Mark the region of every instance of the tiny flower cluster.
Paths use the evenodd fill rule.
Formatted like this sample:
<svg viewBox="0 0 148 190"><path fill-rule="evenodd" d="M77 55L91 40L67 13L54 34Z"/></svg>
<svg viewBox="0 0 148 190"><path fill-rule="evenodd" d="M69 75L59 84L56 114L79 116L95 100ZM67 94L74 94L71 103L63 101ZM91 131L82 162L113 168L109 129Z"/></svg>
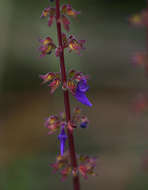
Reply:
<svg viewBox="0 0 148 190"><path fill-rule="evenodd" d="M95 174L94 170L96 167L96 158L87 156L82 156L82 154L79 158L80 161L78 162L80 162L79 169L80 174L86 179L88 178L88 175L96 176L96 172Z"/></svg>
<svg viewBox="0 0 148 190"><path fill-rule="evenodd" d="M80 51L85 49L84 46L84 45L86 41L84 40L78 40L74 37L76 36L71 35L67 37L66 34L63 33L62 36L63 44L63 48L68 48L69 50L69 52L75 51L76 53L80 54Z"/></svg>
<svg viewBox="0 0 148 190"><path fill-rule="evenodd" d="M141 113L148 112L148 94L147 92L143 92L145 93L140 94L135 98L134 105L134 111L137 113ZM147 3L147 8L139 13L141 14L136 14L132 16L129 20L131 24L133 24L137 26L144 26L148 31L148 0ZM147 46L147 50L143 52L140 52L136 53L133 59L134 63L138 64L143 66L146 72L147 78L148 76L148 48ZM142 161L142 168L147 171L148 169L148 153L146 152ZM146 43L148 43L148 38L147 41ZM148 36L148 33L147 34Z"/></svg>
<svg viewBox="0 0 148 190"><path fill-rule="evenodd" d="M141 26L148 27L148 10L144 10L139 14L135 14L129 17L129 23L135 26ZM135 64L142 65L144 68L146 72L147 75L148 73L148 53L146 52L137 52L132 59L132 63Z"/></svg>
<svg viewBox="0 0 148 190"><path fill-rule="evenodd" d="M63 156L65 148L67 137L65 130L65 128L68 128L72 133L73 131L73 130L79 126L79 127L83 128L87 128L89 122L87 117L81 114L81 112L80 108L76 107L73 111L73 113L72 118L70 122L66 122L66 118L64 112L60 113L59 116L55 115L53 115L47 118L45 122L45 127L49 129L48 135L50 135L60 130L61 130L59 136L58 134L58 139L60 142L60 148L61 156Z"/></svg>
<svg viewBox="0 0 148 190"><path fill-rule="evenodd" d="M72 69L72 70L69 71L68 76L67 84L63 84L63 89L65 89L65 86L75 97L76 92L76 88L77 89L80 82L80 81L87 80L88 80L88 76L83 74L82 72L76 71Z"/></svg>
<svg viewBox="0 0 148 190"><path fill-rule="evenodd" d="M148 28L148 9L146 9L140 12L142 13L133 15L130 17L129 18L129 23L134 25L137 26L143 26L147 28ZM140 113L138 112L143 112L148 110L148 94L146 93L145 93L137 96L134 101L134 111ZM139 52L135 53L135 54L132 59L132 63L134 64L143 66L145 70L146 75L148 76L148 55L147 51L142 51L144 52Z"/></svg>
<svg viewBox="0 0 148 190"><path fill-rule="evenodd" d="M148 74L148 53L146 52L139 52L135 53L135 54L132 59L133 64L136 65L142 65L140 66L144 67L144 69L147 76Z"/></svg>
<svg viewBox="0 0 148 190"><path fill-rule="evenodd" d="M129 17L129 23L134 25L137 26L148 26L148 11L147 10L143 10L140 14L135 14Z"/></svg>
<svg viewBox="0 0 148 190"><path fill-rule="evenodd" d="M76 99L83 104L84 104L88 106L92 106L92 105L88 99L85 94L88 90L89 86L88 88L87 82L88 76L83 74L83 73L78 71L72 70L70 70L68 74L68 79L64 84L63 82L62 89L65 90L69 90ZM51 89L51 94L59 87L62 82L61 78L60 73L49 72L49 73L42 75L40 75L40 77L43 81L43 85L45 83L49 83L48 85Z"/></svg>
<svg viewBox="0 0 148 190"><path fill-rule="evenodd" d="M61 16L60 20L57 21L63 23L64 29L67 31L69 31L70 27L69 29L70 22L68 18L66 17L69 16L76 18L77 15L81 13L72 8L72 6L68 4L61 6ZM48 25L49 27L52 26L54 19L56 19L56 9L53 7L47 7L49 8L45 8L42 13L41 15L41 19L42 18L48 17Z"/></svg>
<svg viewBox="0 0 148 190"><path fill-rule="evenodd" d="M147 173L148 171L148 151L145 151L145 152L142 159L142 165L143 171L144 169Z"/></svg>
<svg viewBox="0 0 148 190"><path fill-rule="evenodd" d="M71 126L74 128L77 128L75 127L80 126L82 128L87 128L89 123L88 118L82 114L82 112L80 108L79 107L75 107L77 108L74 108L71 122Z"/></svg>
<svg viewBox="0 0 148 190"><path fill-rule="evenodd" d="M51 94L55 92L55 91L59 86L61 83L61 76L59 72L55 73L53 72L49 72L43 75L40 75L40 77L43 81L43 84L48 83L49 83L48 86L49 86L51 90L50 91Z"/></svg>
<svg viewBox="0 0 148 190"><path fill-rule="evenodd" d="M146 9L140 12L142 13L139 14L135 14L130 17L129 18L129 23L135 26L143 26L148 27L148 10ZM148 75L148 53L145 51L141 52L139 52L135 53L135 54L132 58L132 63L135 65L140 65L144 67L147 77ZM138 95L134 101L134 103L133 107L135 112L137 112L137 113L146 111L148 107L148 95L144 94L139 94L141 95Z"/></svg>
<svg viewBox="0 0 148 190"><path fill-rule="evenodd" d="M140 94L135 98L134 102L134 106L133 107L135 112L138 113L144 112L148 111L148 94Z"/></svg>
<svg viewBox="0 0 148 190"><path fill-rule="evenodd" d="M55 50L56 46L53 42L53 40L49 37L44 38L46 39L41 39L38 41L42 44L41 45L39 48L40 53L41 51L41 55L40 56L42 57L48 54L51 54L54 48Z"/></svg>
<svg viewBox="0 0 148 190"><path fill-rule="evenodd" d="M62 134L64 134L63 131L64 131L63 129L67 127L69 127L72 131L75 128L79 127L78 126L82 128L87 128L88 126L88 122L89 124L88 118L82 114L82 112L80 108L76 107L77 108L74 108L71 121L72 122L68 123L66 122L66 118L64 112L63 112L58 115L53 115L47 118L45 122L45 127L49 129L48 135L50 135L56 132L60 129L61 129Z"/></svg>
<svg viewBox="0 0 148 190"><path fill-rule="evenodd" d="M68 51L71 52L73 51L80 55L80 51L85 49L84 46L85 40L78 40L72 35L71 35L67 37L66 34L63 34L62 36L63 46L62 48L60 47L56 47L56 46L53 41L51 37L47 37L44 39L40 39L39 41L41 44L40 48L39 46L39 51L41 52L40 56L43 57L52 53L52 52L55 48L55 53L56 57L59 57L61 53L62 49L63 48L63 49L68 48Z"/></svg>
<svg viewBox="0 0 148 190"><path fill-rule="evenodd" d="M78 163L78 167L74 169L71 166L70 161L70 157L68 152L66 152L62 155L64 156L59 155L57 156L56 161L56 162L50 165L54 170L55 172L59 171L60 175L62 176L62 180L64 180L70 175L77 176L75 175L81 174L84 179L87 179L88 177L88 175L96 176L95 170L96 166L96 158L91 157L87 156L78 156L77 154Z"/></svg>
<svg viewBox="0 0 148 190"><path fill-rule="evenodd" d="M45 125L45 127L49 129L48 135L50 135L54 133L62 127L66 126L65 117L65 115L63 114L58 115L60 116L54 115L53 115L47 118L44 125Z"/></svg>

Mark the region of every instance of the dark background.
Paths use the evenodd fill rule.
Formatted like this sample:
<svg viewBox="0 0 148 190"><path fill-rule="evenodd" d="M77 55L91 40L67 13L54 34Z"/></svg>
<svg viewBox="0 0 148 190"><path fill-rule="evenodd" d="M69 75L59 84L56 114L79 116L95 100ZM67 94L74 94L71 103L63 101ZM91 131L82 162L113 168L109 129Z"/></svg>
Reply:
<svg viewBox="0 0 148 190"><path fill-rule="evenodd" d="M87 95L93 104L93 108L88 108L75 101L71 96L71 101L72 107L77 106L81 106L89 117L90 121L90 125L88 129L84 130L76 130L76 148L78 153L89 154L99 157L97 171L99 175L86 181L82 179L82 189L121 190L146 190L148 187L148 171L142 168L143 160L147 154L148 142L148 122L147 113L135 114L132 109L132 105L135 98L141 93L145 93L148 81L143 66L135 66L131 63L134 52L146 50L146 32L145 28L138 28L130 26L128 22L128 17L132 14L139 12L147 6L145 0L119 0L88 0L82 1L74 0L60 1L71 3L76 10L81 10L81 14L76 20L72 19L71 32L80 39L87 39L86 45L87 49L83 52L83 56L79 56L73 53L65 55L67 69L72 68L88 73L91 77L89 83L90 89ZM49 89L45 86L40 85L39 75L51 71L59 71L59 66L58 59L53 55L40 59L38 49L39 44L38 39L49 35L56 41L56 30L55 25L49 29L47 25L47 20L41 20L40 16L43 9L49 5L48 0L0 0L0 98L0 189L5 190L23 190L72 189L71 180L62 183L59 176L54 174L48 165L54 161L59 149L56 135L51 136L47 136L47 130L43 125L44 119L51 114L55 114L63 111L63 96L59 89L52 97L49 93Z"/></svg>

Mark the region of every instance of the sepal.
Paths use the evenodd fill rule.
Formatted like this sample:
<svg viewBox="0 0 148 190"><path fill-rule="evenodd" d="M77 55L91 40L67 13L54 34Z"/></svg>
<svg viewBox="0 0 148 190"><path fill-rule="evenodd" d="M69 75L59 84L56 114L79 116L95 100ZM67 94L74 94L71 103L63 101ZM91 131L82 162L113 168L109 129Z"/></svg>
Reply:
<svg viewBox="0 0 148 190"><path fill-rule="evenodd" d="M44 81L41 83L45 84L46 83L50 83L48 85L50 88L50 92L52 95L59 86L60 86L61 82L60 73L56 72L58 73L50 72L49 73L42 75L40 75L40 78Z"/></svg>
<svg viewBox="0 0 148 190"><path fill-rule="evenodd" d="M54 20L56 15L56 9L53 7L47 7L49 8L45 8L42 13L41 15L41 19L42 18L48 17L48 25L49 27L52 26Z"/></svg>
<svg viewBox="0 0 148 190"><path fill-rule="evenodd" d="M62 115L59 116L53 115L49 117L46 119L44 126L45 124L45 127L49 129L48 135L50 135L58 131L62 126L66 126L66 123L61 116Z"/></svg>
<svg viewBox="0 0 148 190"><path fill-rule="evenodd" d="M40 53L41 52L40 56L43 57L46 55L51 54L54 48L55 50L56 46L53 42L52 38L48 37L44 38L46 39L40 39L39 41L41 44L39 48Z"/></svg>

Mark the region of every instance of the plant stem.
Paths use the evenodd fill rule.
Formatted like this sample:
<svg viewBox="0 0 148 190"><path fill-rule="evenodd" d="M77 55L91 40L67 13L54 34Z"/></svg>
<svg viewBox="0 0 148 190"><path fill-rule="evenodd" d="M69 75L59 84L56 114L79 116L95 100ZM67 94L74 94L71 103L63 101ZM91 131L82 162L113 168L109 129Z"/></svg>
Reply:
<svg viewBox="0 0 148 190"><path fill-rule="evenodd" d="M146 25L146 51L148 55L148 25ZM148 76L148 60L147 63L145 65L146 76ZM148 0L146 0L146 10L148 13Z"/></svg>
<svg viewBox="0 0 148 190"><path fill-rule="evenodd" d="M147 27L146 30L147 40L146 38L147 43L146 41L147 45L146 43L147 47L147 53L148 51L148 25L145 27ZM148 0L146 2L147 4L146 7L147 5L146 9L148 13ZM147 20L147 22L148 22L148 21Z"/></svg>
<svg viewBox="0 0 148 190"><path fill-rule="evenodd" d="M148 25L146 25L146 47L148 53ZM148 0L146 0L146 10L148 13Z"/></svg>
<svg viewBox="0 0 148 190"><path fill-rule="evenodd" d="M64 51L62 41L61 23L60 22L60 0L56 0L56 15L57 31L59 47L61 48L60 59L60 66L62 81L62 83L65 83L67 81L65 65L64 60ZM68 139L69 147L69 151L70 155L71 163L73 169L77 169L77 161L76 157L74 141L73 133L68 127L67 130ZM70 122L71 118L70 110L69 93L67 89L65 92L64 90L64 103L65 107L66 119L67 123ZM73 184L74 190L80 190L80 186L79 177L78 175L74 176L73 177Z"/></svg>

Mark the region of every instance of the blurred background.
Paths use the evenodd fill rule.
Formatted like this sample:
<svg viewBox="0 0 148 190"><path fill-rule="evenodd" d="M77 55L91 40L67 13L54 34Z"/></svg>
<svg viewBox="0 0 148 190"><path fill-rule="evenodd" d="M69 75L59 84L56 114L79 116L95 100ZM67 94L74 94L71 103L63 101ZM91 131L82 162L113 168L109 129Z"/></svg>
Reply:
<svg viewBox="0 0 148 190"><path fill-rule="evenodd" d="M83 56L65 53L65 56L67 69L72 68L88 73L91 77L89 83L90 89L87 95L93 104L93 108L88 108L80 104L71 96L71 101L72 107L77 106L81 106L90 119L90 124L89 128L85 129L76 130L75 135L77 153L88 154L98 157L97 176L86 181L81 179L82 189L121 190L144 190L148 189L148 170L143 169L142 165L143 161L148 154L148 120L147 113L135 114L132 109L132 105L135 98L138 94L146 91L147 87L147 78L143 67L135 66L131 63L133 54L138 51L143 51L146 47L146 32L145 28L136 28L129 25L128 20L129 15L139 12L147 6L145 0L87 0L83 1L73 0L62 1L64 2L70 2L76 10L81 10L81 14L76 20L72 20L71 29L72 33L80 39L87 39L86 45L87 49L83 52ZM52 97L50 94L47 85L42 86L38 75L51 71L59 71L59 66L58 59L51 55L40 59L38 49L39 44L38 39L50 35L56 42L56 30L55 25L49 29L47 25L47 20L41 20L40 17L42 10L49 5L48 0L44 1L40 0L0 0L0 67L0 174L0 190L27 190L72 189L71 178L62 184L59 176L54 174L48 165L55 161L56 156L59 151L59 145L57 141L56 135L47 136L47 130L43 124L45 119L51 114L55 114L63 111L63 96L59 89Z"/></svg>

